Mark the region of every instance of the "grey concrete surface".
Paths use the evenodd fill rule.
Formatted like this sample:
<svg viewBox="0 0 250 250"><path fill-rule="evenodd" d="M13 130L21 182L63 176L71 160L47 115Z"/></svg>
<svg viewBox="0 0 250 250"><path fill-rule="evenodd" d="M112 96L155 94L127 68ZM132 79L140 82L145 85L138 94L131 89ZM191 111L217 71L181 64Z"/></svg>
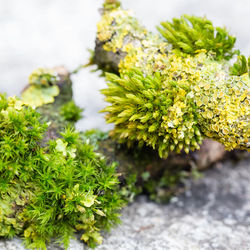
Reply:
<svg viewBox="0 0 250 250"><path fill-rule="evenodd" d="M105 235L103 244L97 247L96 250L216 250L250 250L250 182L249 161L245 160L236 164L229 163L219 164L214 168L206 172L204 178L194 181L187 181L187 191L178 197L174 197L169 204L161 205L149 201L142 196L122 211L122 224L112 230L111 233ZM5 241L0 241L0 250L24 250L20 239L16 239ZM72 240L70 246L69 250L88 250L79 240ZM62 250L62 248L52 244L48 249L51 250Z"/></svg>
<svg viewBox="0 0 250 250"><path fill-rule="evenodd" d="M188 187L186 194L173 198L169 205L159 205L149 201L144 197L140 197L132 204L123 210L122 224L105 236L103 244L96 249L101 250L166 250L220 249L245 250L250 249L250 181L249 160L236 164L226 163L208 171L203 179L187 183ZM6 92L10 95L18 95L27 82L27 78L31 71L39 66L52 67L56 65L64 65L70 70L86 62L89 55L86 49L94 46L96 23L99 19L98 8L102 5L102 0L0 0L0 92ZM123 4L125 8L133 9L140 20L151 30L160 22L185 13L199 15L205 15L217 25L227 26L237 37L237 46L246 55L250 55L250 34L249 30L250 18L250 0L177 0L173 1L167 0L124 0ZM74 85L74 98L79 105L85 108L85 118L78 123L78 129L86 129L96 127L103 129L109 128L105 123L103 117L98 112L104 105L103 98L98 90L105 87L104 79L98 77L98 73L90 73L89 69L84 69L77 75L73 77ZM0 250L23 250L20 238L6 241L0 241ZM84 245L78 240L72 240L70 250L87 249ZM60 249L54 245L50 245L49 250Z"/></svg>

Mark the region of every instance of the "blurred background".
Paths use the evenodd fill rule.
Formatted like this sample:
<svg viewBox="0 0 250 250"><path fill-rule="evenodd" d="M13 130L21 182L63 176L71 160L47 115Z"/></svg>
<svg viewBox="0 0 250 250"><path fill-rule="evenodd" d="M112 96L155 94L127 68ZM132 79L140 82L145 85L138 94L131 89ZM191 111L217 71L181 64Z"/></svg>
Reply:
<svg viewBox="0 0 250 250"><path fill-rule="evenodd" d="M103 0L21 0L0 0L0 30L1 34L0 43L0 92L5 92L9 95L18 95L27 83L28 76L36 67L51 67L64 64L70 71L76 68L81 64L85 64L88 60L89 56L87 49L94 49L96 29L96 24L100 18L98 10L102 5ZM174 17L178 17L183 14L190 14L204 16L213 21L215 26L226 26L237 39L237 46L246 56L250 55L250 34L249 30L250 20L250 0L174 0L123 0L122 3L125 8L132 9L143 24L150 30L155 31L155 27L160 21L169 20ZM105 87L104 79L98 77L100 73L91 73L89 67L73 77L74 87L74 97L77 104L85 108L85 118L77 123L78 129L100 128L104 130L110 128L104 123L103 114L97 114L103 106L103 98L99 92L100 89Z"/></svg>

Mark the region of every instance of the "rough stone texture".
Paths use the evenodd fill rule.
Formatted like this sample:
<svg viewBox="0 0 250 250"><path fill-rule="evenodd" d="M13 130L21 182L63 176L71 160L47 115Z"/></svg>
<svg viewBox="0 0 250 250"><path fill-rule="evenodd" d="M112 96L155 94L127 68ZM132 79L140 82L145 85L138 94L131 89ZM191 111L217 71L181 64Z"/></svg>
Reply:
<svg viewBox="0 0 250 250"><path fill-rule="evenodd" d="M124 209L122 215L122 224L112 230L110 234L106 234L103 244L96 248L98 250L188 250L202 249L207 250L213 249L224 250L250 250L250 169L249 158L237 163L226 162L223 164L217 164L214 169L211 169L205 172L204 177L193 182L187 181L187 191L179 197L174 197L169 204L161 205L149 201L143 196L139 197L134 203ZM5 241L0 241L0 250L23 250L20 239ZM69 250L81 250L88 249L79 240L72 240ZM49 250L55 250L64 249L54 245L50 245Z"/></svg>

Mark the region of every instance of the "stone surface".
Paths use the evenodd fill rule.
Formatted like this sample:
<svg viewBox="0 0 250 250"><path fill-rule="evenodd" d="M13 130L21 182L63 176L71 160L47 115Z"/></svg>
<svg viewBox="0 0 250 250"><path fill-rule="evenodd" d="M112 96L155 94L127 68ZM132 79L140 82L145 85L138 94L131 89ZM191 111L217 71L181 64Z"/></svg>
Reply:
<svg viewBox="0 0 250 250"><path fill-rule="evenodd" d="M136 201L124 209L122 215L122 223L110 233L105 235L103 243L95 249L100 250L190 250L201 249L208 250L212 249L225 250L250 250L250 169L249 158L236 164L228 162L221 164L217 164L214 168L209 170L204 173L204 177L195 181L187 181L187 191L183 194L177 197L173 197L170 203L161 205L148 201L145 196L138 197ZM13 239L15 240L0 241L0 250L23 250L20 239ZM83 243L77 240L72 240L69 250L86 250L87 248ZM52 250L59 250L64 249L54 245L52 245L47 249Z"/></svg>

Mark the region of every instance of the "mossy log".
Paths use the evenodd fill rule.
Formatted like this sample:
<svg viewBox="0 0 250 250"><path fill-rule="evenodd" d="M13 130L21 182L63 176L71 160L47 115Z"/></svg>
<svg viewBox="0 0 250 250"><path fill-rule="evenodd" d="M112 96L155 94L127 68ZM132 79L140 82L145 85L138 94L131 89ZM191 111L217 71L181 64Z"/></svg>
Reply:
<svg viewBox="0 0 250 250"><path fill-rule="evenodd" d="M122 186L125 190L129 190L128 194L130 197L139 192L143 190L149 193L153 199L160 201L168 200L170 196L183 190L183 186L179 184L184 172L188 176L192 175L193 170L204 170L229 155L224 149L224 146L217 142L207 139L204 140L200 149L188 154L184 152L180 154L171 153L167 159L161 159L156 151L148 147L139 148L137 147L129 148L124 144L119 144L110 137L104 139L97 136L98 140L98 151L106 157L108 162L118 162L117 171L119 175ZM53 103L44 105L37 109L41 116L42 121L50 123L43 142L44 144L51 139L55 139L60 136L60 132L68 125L74 126L74 122L70 122L65 120L60 113L62 105L72 100L72 83L70 77L70 73L63 67L57 67L53 69L58 74L59 78L57 84L60 90L60 92ZM131 191L130 189L134 187L134 182L137 183L136 189ZM130 181L131 186L127 187Z"/></svg>
<svg viewBox="0 0 250 250"><path fill-rule="evenodd" d="M208 168L214 163L223 159L226 153L224 146L217 142L209 139L205 139L202 144L200 150L197 150L188 154L183 153L179 154L171 153L167 159L161 159L156 152L147 147L140 149L133 148L129 149L124 145L119 144L109 137L110 138L100 141L99 146L99 151L101 152L111 160L114 160L120 162L119 171L125 173L132 168L139 168L142 172L149 170L154 177L154 171L158 172L162 169L169 167L169 168L176 167L184 169L193 166L200 170ZM60 94L55 99L54 103L44 105L38 108L38 112L41 113L42 120L50 123L47 133L46 140L58 138L60 132L69 124L60 114L61 107L66 103L72 100L72 82L70 78L70 73L63 67L55 67L54 70L59 74L59 80L57 84L60 89ZM135 149L136 153L133 152Z"/></svg>
<svg viewBox="0 0 250 250"><path fill-rule="evenodd" d="M102 111L107 113L106 118L107 122L116 124L111 135L120 142L125 142L130 145L137 142L141 145L145 144L157 150L161 157L167 157L170 151L179 153L183 148L187 154L191 150L199 149L199 145L204 137L218 141L224 145L227 150L239 149L244 150L249 150L249 86L250 82L248 68L241 66L246 64L246 60L234 68L241 69L234 74L228 60L238 52L233 49L236 38L231 36L225 29L213 26L211 21L203 18L188 16L188 20L192 25L182 18L173 20L173 24L163 24L163 28L158 28L164 38L150 32L128 11L121 8L119 1L107 0L104 5L101 21L97 25L97 36L95 54L93 59L94 63L104 70L116 72L119 76L112 74L107 74L108 87L102 91L109 106L105 107ZM194 37L190 40L190 32Z"/></svg>
<svg viewBox="0 0 250 250"><path fill-rule="evenodd" d="M148 166L154 166L152 172L157 171L157 169L176 166L174 167L186 168L191 166L195 166L199 169L205 169L207 168L217 161L221 160L225 156L226 152L223 145L213 140L209 139L205 139L200 147L200 150L197 150L188 154L183 153L179 154L171 153L167 159L160 159L155 152L155 156L152 150L151 155L151 161L148 162ZM119 66L127 54L124 50L124 46L116 47L115 51L106 48L108 44L112 44L112 38L107 40L100 40L97 36L94 55L93 62L101 69L108 72L113 72L119 74ZM126 32L123 42L127 44L137 46L145 41L145 37L137 34L134 35L130 32ZM111 146L113 142L111 140L106 144L109 145L109 151L112 152L113 150L113 156L121 154L119 150L115 152L114 151L115 146ZM130 165L136 164L132 162L131 161ZM103 29L108 29L107 27L103 27ZM150 168L145 166L145 169ZM115 35L113 39L116 39ZM102 147L105 148L104 144Z"/></svg>

